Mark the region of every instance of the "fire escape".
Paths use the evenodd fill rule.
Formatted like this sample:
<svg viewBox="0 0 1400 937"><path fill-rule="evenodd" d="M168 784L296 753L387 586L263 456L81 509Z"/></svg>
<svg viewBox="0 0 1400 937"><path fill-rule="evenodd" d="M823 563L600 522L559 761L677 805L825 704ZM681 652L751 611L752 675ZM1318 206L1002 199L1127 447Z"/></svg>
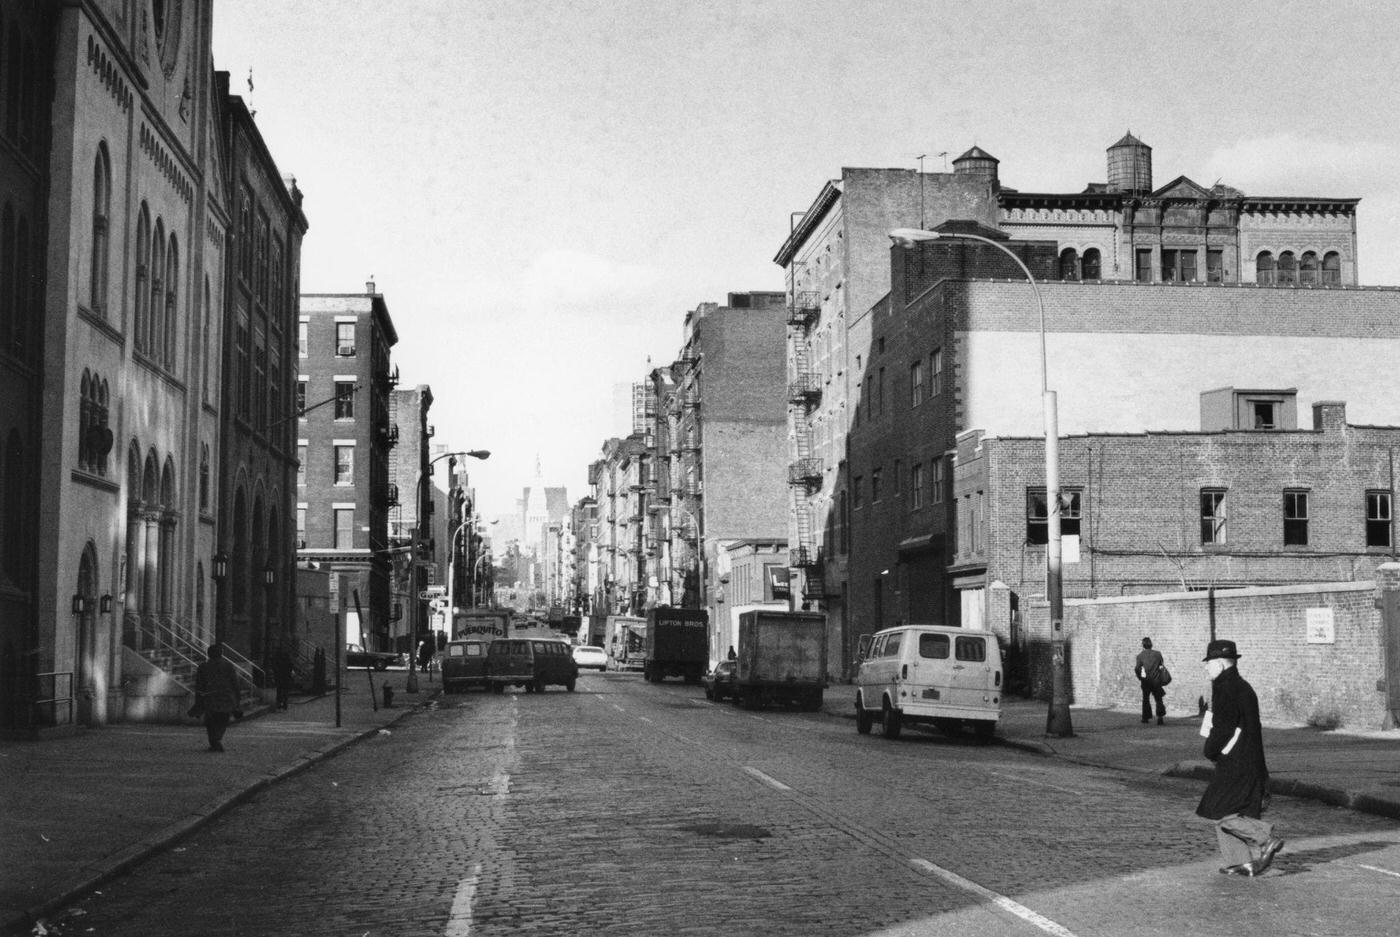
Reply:
<svg viewBox="0 0 1400 937"><path fill-rule="evenodd" d="M788 315L788 324L792 326L791 339L792 354L788 398L792 415L795 459L789 467L788 482L794 493L793 502L796 526L796 540L791 555L792 566L802 570L804 578L803 595L808 598L822 598L825 594L822 559L816 525L814 497L822 488L824 466L820 457L814 455L812 417L822 398L822 378L811 368L808 330L819 314L817 295L811 292L795 293Z"/></svg>

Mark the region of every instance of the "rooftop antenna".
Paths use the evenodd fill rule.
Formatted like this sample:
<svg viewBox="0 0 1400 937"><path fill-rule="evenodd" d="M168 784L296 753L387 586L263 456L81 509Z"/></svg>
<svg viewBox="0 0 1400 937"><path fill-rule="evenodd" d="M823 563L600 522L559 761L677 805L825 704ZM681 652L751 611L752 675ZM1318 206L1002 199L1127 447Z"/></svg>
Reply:
<svg viewBox="0 0 1400 937"><path fill-rule="evenodd" d="M248 101L248 106L250 117L256 117L256 110L252 103L252 93L254 89L253 70L250 65L247 80L247 85L249 94Z"/></svg>

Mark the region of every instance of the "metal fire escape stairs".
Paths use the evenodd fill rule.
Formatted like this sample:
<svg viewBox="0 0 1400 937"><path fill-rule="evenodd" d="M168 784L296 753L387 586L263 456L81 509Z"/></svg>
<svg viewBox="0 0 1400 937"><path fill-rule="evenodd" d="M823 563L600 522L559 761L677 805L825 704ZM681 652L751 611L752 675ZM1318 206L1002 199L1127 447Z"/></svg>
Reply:
<svg viewBox="0 0 1400 937"><path fill-rule="evenodd" d="M812 307L795 305L789 324L797 326L792 336L791 368L788 395L793 421L795 461L789 467L789 484L794 492L793 502L797 537L791 565L802 570L804 578L803 597L821 599L825 594L823 566L816 525L813 495L821 489L823 478L823 459L813 454L812 415L822 396L821 378L812 370L806 330L812 318L806 314Z"/></svg>

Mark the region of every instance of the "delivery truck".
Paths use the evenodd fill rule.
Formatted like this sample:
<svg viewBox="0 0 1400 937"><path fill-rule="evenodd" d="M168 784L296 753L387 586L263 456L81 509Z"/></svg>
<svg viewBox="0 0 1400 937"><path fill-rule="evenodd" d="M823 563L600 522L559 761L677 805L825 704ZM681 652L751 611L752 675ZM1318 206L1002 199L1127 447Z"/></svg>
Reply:
<svg viewBox="0 0 1400 937"><path fill-rule="evenodd" d="M774 610L753 610L740 615L734 691L735 702L747 709L768 705L792 705L807 711L820 710L827 681L827 632L825 615L821 613Z"/></svg>
<svg viewBox="0 0 1400 937"><path fill-rule="evenodd" d="M511 630L511 610L502 608L467 608L455 610L451 640L461 640L471 638L498 639L510 636Z"/></svg>
<svg viewBox="0 0 1400 937"><path fill-rule="evenodd" d="M648 610L644 647L643 673L648 682L659 682L667 677L681 677L689 684L699 684L706 670L709 658L708 614L704 609L677 608L662 606Z"/></svg>
<svg viewBox="0 0 1400 937"><path fill-rule="evenodd" d="M609 670L641 670L644 662L644 646L647 621L643 617L618 615L610 615L607 619L608 643L606 647Z"/></svg>

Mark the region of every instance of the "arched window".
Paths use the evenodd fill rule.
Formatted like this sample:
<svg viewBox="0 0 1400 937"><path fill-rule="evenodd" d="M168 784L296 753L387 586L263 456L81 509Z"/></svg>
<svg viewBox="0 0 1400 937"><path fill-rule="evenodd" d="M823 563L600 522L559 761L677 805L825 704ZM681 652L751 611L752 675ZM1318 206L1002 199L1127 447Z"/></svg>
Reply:
<svg viewBox="0 0 1400 937"><path fill-rule="evenodd" d="M1257 256L1256 265L1256 282L1261 285L1272 285L1276 283L1276 275L1274 258L1271 252L1263 251Z"/></svg>
<svg viewBox="0 0 1400 937"><path fill-rule="evenodd" d="M210 505L210 453L208 444L202 444L199 473L199 508L201 512L208 512Z"/></svg>
<svg viewBox="0 0 1400 937"><path fill-rule="evenodd" d="M211 292L207 275L204 281L201 314L202 318L201 339L199 343L201 360L200 366L202 395L202 400L208 403L210 386L209 373L213 339L211 309Z"/></svg>
<svg viewBox="0 0 1400 937"><path fill-rule="evenodd" d="M165 304L163 275L165 271L165 238L163 222L159 217L155 223L151 239L150 271L149 280L149 298L147 308L147 322L145 350L148 356L158 358L163 348L165 338L163 333Z"/></svg>
<svg viewBox="0 0 1400 937"><path fill-rule="evenodd" d="M91 311L100 316L106 317L108 278L108 232L111 188L109 159L105 143L100 143L94 167L92 232L90 284L90 301Z"/></svg>
<svg viewBox="0 0 1400 937"><path fill-rule="evenodd" d="M1099 250L1095 248L1089 248L1084 251L1081 262L1082 279L1087 280L1097 280L1101 278L1101 255Z"/></svg>
<svg viewBox="0 0 1400 937"><path fill-rule="evenodd" d="M162 362L167 369L173 372L175 368L177 322L178 318L179 252L177 239L172 234L170 238L165 267L165 293L163 307L162 340Z"/></svg>
<svg viewBox="0 0 1400 937"><path fill-rule="evenodd" d="M78 445L78 468L96 474L105 474L110 443L107 431L108 417L107 382L85 369L80 384L80 403Z"/></svg>
<svg viewBox="0 0 1400 937"><path fill-rule="evenodd" d="M1061 280L1079 280L1078 257L1077 252L1072 248L1067 248L1060 253L1059 262L1059 275Z"/></svg>
<svg viewBox="0 0 1400 937"><path fill-rule="evenodd" d="M151 241L150 222L147 206L143 202L139 210L136 237L136 262L134 292L132 331L133 348L143 352L146 348L148 330L147 313L148 282L151 275L150 258Z"/></svg>
<svg viewBox="0 0 1400 937"><path fill-rule="evenodd" d="M1340 269L1340 255L1336 252L1327 252L1323 258L1321 280L1323 285L1336 286L1341 284Z"/></svg>
<svg viewBox="0 0 1400 937"><path fill-rule="evenodd" d="M1309 251L1302 254L1299 266L1299 284L1307 286L1312 286L1318 283L1319 264L1316 252Z"/></svg>
<svg viewBox="0 0 1400 937"><path fill-rule="evenodd" d="M1297 265L1295 255L1290 251L1284 251L1278 256L1277 281L1279 285L1297 285Z"/></svg>

